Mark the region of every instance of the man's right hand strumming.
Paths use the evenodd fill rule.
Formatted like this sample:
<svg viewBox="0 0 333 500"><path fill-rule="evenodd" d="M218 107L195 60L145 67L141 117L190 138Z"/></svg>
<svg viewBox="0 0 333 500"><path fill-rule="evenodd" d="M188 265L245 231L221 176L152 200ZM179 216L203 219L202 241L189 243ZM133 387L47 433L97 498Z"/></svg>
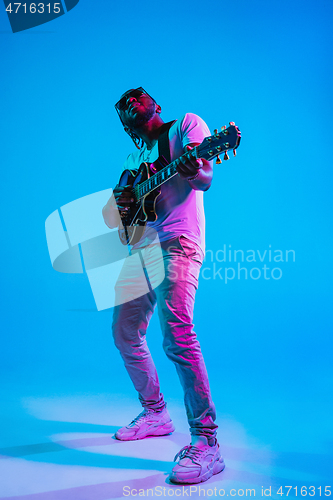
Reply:
<svg viewBox="0 0 333 500"><path fill-rule="evenodd" d="M119 186L117 185L114 189L112 195L105 206L103 208L102 212L104 220L107 226L112 229L119 226L120 220L120 216L126 215L129 208L130 204L134 202L132 191L132 186L128 185L124 186Z"/></svg>
<svg viewBox="0 0 333 500"><path fill-rule="evenodd" d="M131 203L135 202L134 201L132 190L132 185L120 186L117 185L114 189L113 191L113 195L117 205L117 207L121 215L126 213L129 209Z"/></svg>

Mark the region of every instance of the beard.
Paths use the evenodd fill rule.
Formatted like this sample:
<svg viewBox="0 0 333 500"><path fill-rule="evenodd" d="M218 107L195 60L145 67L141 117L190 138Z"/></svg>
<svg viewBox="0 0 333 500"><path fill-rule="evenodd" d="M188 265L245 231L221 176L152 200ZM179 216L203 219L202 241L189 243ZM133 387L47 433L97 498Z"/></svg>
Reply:
<svg viewBox="0 0 333 500"><path fill-rule="evenodd" d="M141 110L128 120L130 122L129 125L130 128L135 130L135 129L139 128L150 120L153 116L155 112L155 104L156 103L152 102L151 103L144 111L141 111Z"/></svg>

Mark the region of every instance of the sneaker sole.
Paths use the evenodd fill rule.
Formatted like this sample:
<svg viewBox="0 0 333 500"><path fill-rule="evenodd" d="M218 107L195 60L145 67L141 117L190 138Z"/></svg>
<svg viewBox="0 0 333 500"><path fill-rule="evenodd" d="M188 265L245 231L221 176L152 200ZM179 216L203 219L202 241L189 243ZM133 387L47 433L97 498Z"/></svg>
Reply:
<svg viewBox="0 0 333 500"><path fill-rule="evenodd" d="M172 421L171 421L161 426L159 426L155 428L153 427L146 430L146 432L142 433L137 433L136 435L128 437L126 435L120 436L117 435L117 432L115 435L116 439L123 441L128 441L144 439L145 437L154 436L160 436L167 435L171 433L175 430L175 426L173 425Z"/></svg>
<svg viewBox="0 0 333 500"><path fill-rule="evenodd" d="M204 482L211 478L212 476L217 474L221 472L225 469L225 465L224 461L222 457L220 457L214 464L213 468L209 470L204 474L195 478L190 479L186 478L183 479L176 476L170 476L170 481L177 484L196 484L202 482Z"/></svg>

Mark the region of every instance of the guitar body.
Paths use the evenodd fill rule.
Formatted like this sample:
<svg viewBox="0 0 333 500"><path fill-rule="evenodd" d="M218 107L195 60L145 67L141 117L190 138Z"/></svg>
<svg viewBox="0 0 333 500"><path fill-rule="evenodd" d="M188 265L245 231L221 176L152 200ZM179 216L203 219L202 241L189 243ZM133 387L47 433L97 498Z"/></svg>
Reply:
<svg viewBox="0 0 333 500"><path fill-rule="evenodd" d="M145 229L146 223L155 221L157 217L155 209L156 200L161 191L160 188L156 188L156 189L142 198L142 199L131 204L127 213L121 216L121 224L118 229L120 240L125 245L129 244L133 245L139 241ZM151 164L147 163L142 163L138 170L124 170L120 178L118 185L121 186L131 185L133 190L137 184L140 184L150 178L157 170L156 162Z"/></svg>

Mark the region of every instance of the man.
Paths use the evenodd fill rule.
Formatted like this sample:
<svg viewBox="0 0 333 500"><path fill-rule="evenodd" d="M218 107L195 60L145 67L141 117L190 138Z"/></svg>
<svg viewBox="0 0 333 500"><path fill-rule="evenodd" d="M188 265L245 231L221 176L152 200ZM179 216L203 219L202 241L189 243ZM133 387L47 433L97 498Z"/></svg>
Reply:
<svg viewBox="0 0 333 500"><path fill-rule="evenodd" d="M151 316L157 303L163 338L163 346L167 355L174 363L184 390L184 399L191 435L191 444L183 448L176 456L180 460L171 472L170 480L176 483L199 483L224 470L224 462L216 439L215 408L211 398L208 378L200 346L193 329L193 309L200 268L204 255L204 239L205 223L203 205L203 192L209 188L212 180L212 162L191 157L179 160L180 156L202 142L205 137L210 135L207 125L196 115L189 113L172 124L168 134L171 161L176 160L178 174L161 186L161 192L156 201L157 220L147 224L157 231L162 251L165 275L163 282L156 288L138 297L115 306L113 320L113 332L115 343L122 356L127 370L137 391L144 411L128 425L118 430L115 437L120 440L142 439L148 436L165 435L175 430L161 393L156 369L146 343L146 330ZM139 150L129 156L125 163L125 169L138 169L143 161L155 162L159 155L158 140L166 127L161 117L161 108L142 87L125 92L117 103L116 108L125 130L134 141ZM133 199L130 186L116 186L110 199L103 209L104 221L111 229L119 224L119 213L125 213ZM121 290L124 279L120 278L115 290Z"/></svg>

